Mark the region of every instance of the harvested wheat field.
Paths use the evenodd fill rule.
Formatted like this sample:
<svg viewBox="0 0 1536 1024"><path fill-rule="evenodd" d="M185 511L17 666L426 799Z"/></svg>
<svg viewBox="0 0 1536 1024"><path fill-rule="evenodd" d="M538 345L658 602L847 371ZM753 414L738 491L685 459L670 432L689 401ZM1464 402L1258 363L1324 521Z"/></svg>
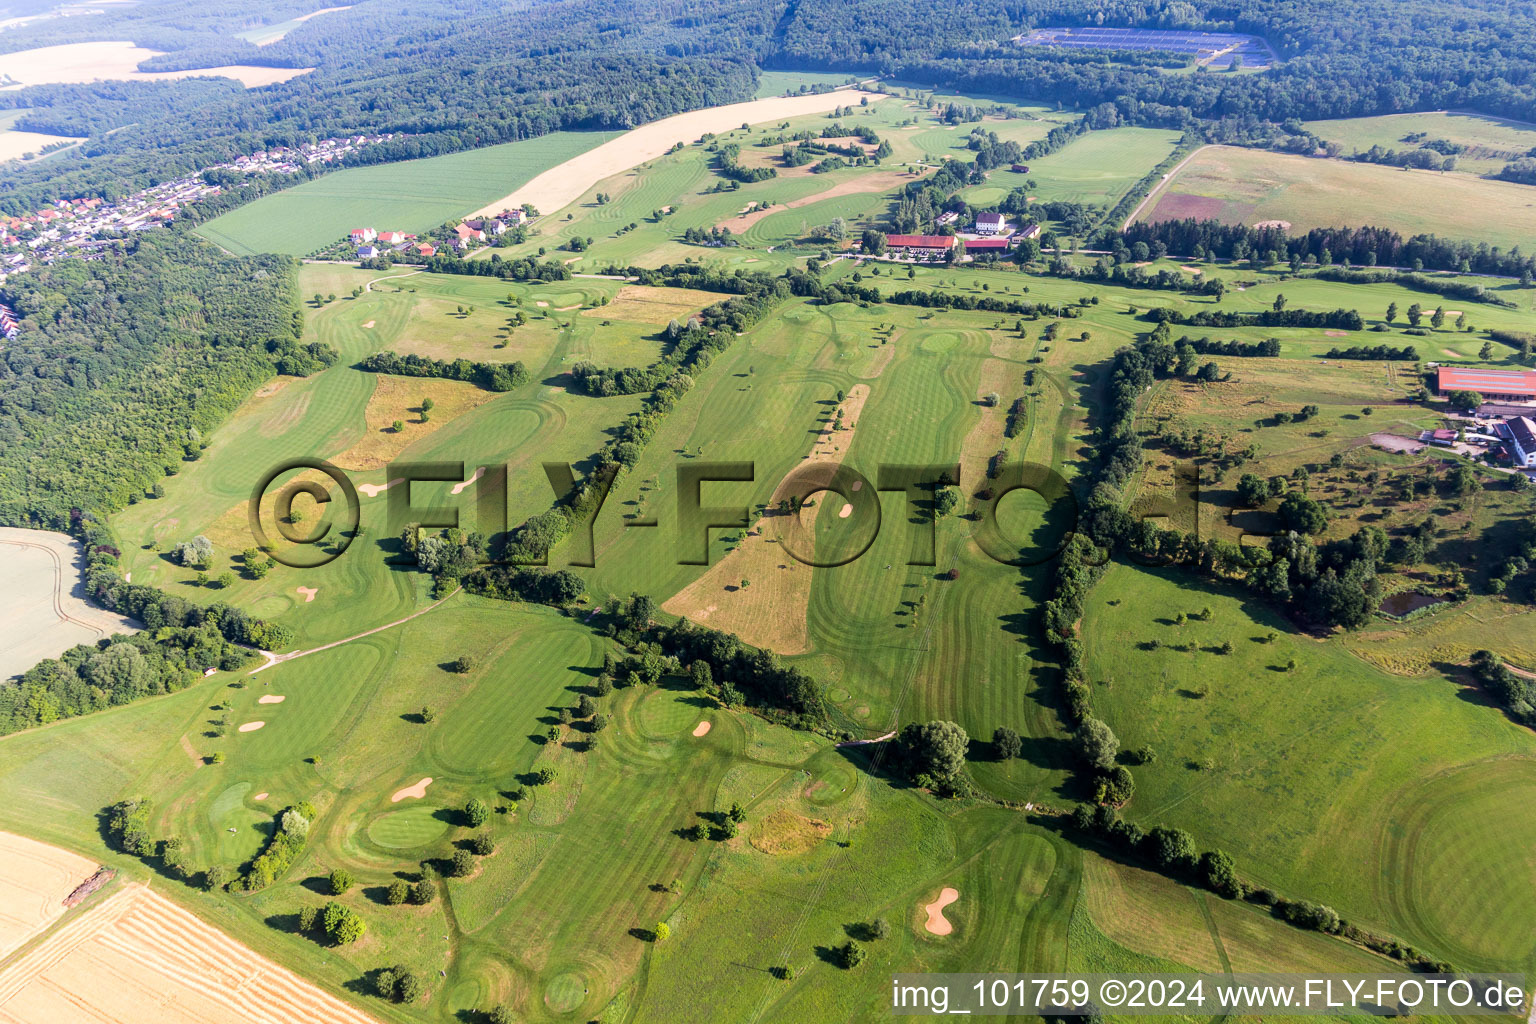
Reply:
<svg viewBox="0 0 1536 1024"><path fill-rule="evenodd" d="M878 94L845 88L818 94L767 98L691 111L646 124L544 172L511 194L468 215L474 217L489 215L527 203L548 215L579 199L589 189L602 180L664 155L675 143L691 143L707 133L722 132L750 124L827 111L854 103L868 95L872 104L883 98Z"/></svg>
<svg viewBox="0 0 1536 1024"><path fill-rule="evenodd" d="M608 304L582 311L581 316L662 325L672 320L684 320L706 308L731 297L721 293L693 289L656 287L641 285L624 285Z"/></svg>
<svg viewBox="0 0 1536 1024"><path fill-rule="evenodd" d="M64 926L0 972L0 1021L4 1024L299 1024L373 1024L373 1019L248 949L143 885L130 885Z"/></svg>
<svg viewBox="0 0 1536 1024"><path fill-rule="evenodd" d="M790 529L783 522L791 517L771 511L782 495L776 493L769 501L770 513L749 530L741 543L691 584L663 603L663 609L698 623L737 634L748 643L784 654L800 654L810 649L806 613L810 595L813 568L796 560L778 540ZM867 384L852 386L841 407L844 428L835 430L831 419L824 425L804 463L839 464L852 441L863 406L871 393ZM821 504L836 497L827 492L818 496L814 505L798 513L796 531L811 536ZM751 583L746 588L739 585L743 578Z"/></svg>
<svg viewBox="0 0 1536 1024"><path fill-rule="evenodd" d="M83 83L102 80L151 81L217 76L236 79L249 89L286 81L314 69L310 68L286 68L234 65L191 70L148 72L136 70L141 62L161 55L161 51L146 49L126 41L94 41L30 49L0 56L0 74L8 75L21 86L46 84Z"/></svg>
<svg viewBox="0 0 1536 1024"><path fill-rule="evenodd" d="M68 851L5 832L0 832L0 961L66 912L64 901L76 887L96 871L97 863Z"/></svg>

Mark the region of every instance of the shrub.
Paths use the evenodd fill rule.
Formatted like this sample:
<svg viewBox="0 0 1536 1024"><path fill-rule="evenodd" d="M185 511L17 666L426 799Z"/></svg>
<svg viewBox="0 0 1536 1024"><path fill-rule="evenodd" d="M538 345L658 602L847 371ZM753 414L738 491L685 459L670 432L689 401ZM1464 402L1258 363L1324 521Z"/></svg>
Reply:
<svg viewBox="0 0 1536 1024"><path fill-rule="evenodd" d="M410 886L402 880L397 880L388 887L386 898L389 905L396 906L403 904L410 898Z"/></svg>
<svg viewBox="0 0 1536 1024"><path fill-rule="evenodd" d="M454 852L450 865L449 874L453 877L465 877L470 873L473 867L473 857L469 850L459 849Z"/></svg>
<svg viewBox="0 0 1536 1024"><path fill-rule="evenodd" d="M330 892L334 895L343 895L352 887L354 879L345 869L336 869L330 873L328 881Z"/></svg>
<svg viewBox="0 0 1536 1024"><path fill-rule="evenodd" d="M833 952L833 958L837 965L846 970L850 970L860 965L867 958L867 952L860 944L852 939L843 945L836 948Z"/></svg>

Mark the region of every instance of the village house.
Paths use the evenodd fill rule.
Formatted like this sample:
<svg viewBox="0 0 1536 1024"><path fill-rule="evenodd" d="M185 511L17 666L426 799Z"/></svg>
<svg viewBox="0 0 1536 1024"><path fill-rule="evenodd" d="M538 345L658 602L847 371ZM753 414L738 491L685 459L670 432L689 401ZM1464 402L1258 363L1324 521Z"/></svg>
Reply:
<svg viewBox="0 0 1536 1024"><path fill-rule="evenodd" d="M1528 417L1518 417L1508 421L1501 426L1501 434L1505 434L1507 451L1515 465L1527 468L1536 467L1536 422Z"/></svg>
<svg viewBox="0 0 1536 1024"><path fill-rule="evenodd" d="M365 244L374 241L378 236L377 231L370 227L361 227L352 229L350 236L352 242L357 245Z"/></svg>
<svg viewBox="0 0 1536 1024"><path fill-rule="evenodd" d="M380 250L375 246L370 244L359 247L356 251L356 255L361 259L368 259L378 257Z"/></svg>
<svg viewBox="0 0 1536 1024"><path fill-rule="evenodd" d="M983 235L995 235L1001 233L1007 224L1002 214L993 212L979 214L976 218L974 228L975 233Z"/></svg>

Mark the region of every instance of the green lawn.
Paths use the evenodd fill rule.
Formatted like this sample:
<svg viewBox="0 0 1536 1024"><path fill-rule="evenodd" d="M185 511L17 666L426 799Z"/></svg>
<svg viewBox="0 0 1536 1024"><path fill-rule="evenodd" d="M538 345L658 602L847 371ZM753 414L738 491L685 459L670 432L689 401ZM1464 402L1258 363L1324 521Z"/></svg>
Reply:
<svg viewBox="0 0 1536 1024"><path fill-rule="evenodd" d="M199 234L238 254L272 252L307 255L345 236L353 228L363 226L417 233L463 216L507 194L545 170L617 136L618 132L557 132L542 137L436 157L337 171L250 203L198 227Z"/></svg>
<svg viewBox="0 0 1536 1024"><path fill-rule="evenodd" d="M1437 111L1372 117L1304 122L1304 128L1324 139L1340 143L1346 156L1376 146L1401 152L1417 148L1423 143L1406 141L1405 136L1424 132L1425 141L1444 140L1466 147L1463 152L1456 154L1456 170L1474 174L1488 174L1500 170L1505 163L1523 156L1536 144L1536 125L1461 111L1455 112Z"/></svg>

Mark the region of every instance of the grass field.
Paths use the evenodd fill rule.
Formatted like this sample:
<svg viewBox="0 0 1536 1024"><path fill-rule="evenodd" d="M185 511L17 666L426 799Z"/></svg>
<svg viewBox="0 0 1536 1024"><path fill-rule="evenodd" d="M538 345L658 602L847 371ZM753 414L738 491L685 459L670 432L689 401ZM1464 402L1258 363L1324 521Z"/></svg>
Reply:
<svg viewBox="0 0 1536 1024"><path fill-rule="evenodd" d="M303 799L319 808L301 859L258 894L207 894L157 876L157 890L386 1022L471 1020L503 1001L524 1021L885 1020L893 971L1388 971L1394 963L1080 845L1049 812L1084 797L1058 704L1059 671L1037 625L1051 566L1014 567L989 556L975 518L987 460L1000 451L1078 481L1094 462L1110 357L1151 330L1149 306L1191 311L1355 308L1374 327L1388 306L1437 300L1393 285L1349 285L1207 262L1199 269L1228 283L1222 300L971 265L921 268L832 261L824 280L1075 306L1054 338L1051 319L878 303L829 305L787 296L702 369L611 492L596 523L587 598L567 611L454 595L434 604L425 575L390 565L383 493L362 498L363 539L330 565L205 587L164 553L199 532L215 540L215 576L250 542L243 517L253 482L277 459L308 454L357 468L357 482L382 489L393 457L506 467L511 523L550 506L541 461L582 462L642 400L571 394L565 373L575 360L645 366L664 350L658 329L715 297L588 276L546 285L312 264L300 271L307 335L341 354L328 371L263 387L165 487L114 518L132 577L200 602L227 601L295 628L300 649L356 638L243 677L220 672L184 691L0 739L0 824L149 878L149 868L104 849L96 813L125 795L151 798L155 834L180 834L195 865L243 863L260 849L276 812ZM1536 738L1446 676L1476 641L1519 656L1533 647L1530 612L1485 596L1431 618L1332 638L1303 634L1249 594L1178 573L1115 565L1091 594L1082 627L1094 705L1127 747L1155 747L1123 814L1139 824L1185 827L1201 848L1229 850L1246 880L1333 906L1350 920L1471 968L1535 969L1533 828L1517 816L1536 788ZM1341 508L1333 530L1438 517L1449 540L1466 543L1529 509L1492 494L1474 508L1370 506L1360 476L1414 465L1372 447L1371 435L1437 425L1436 409L1403 401L1420 383L1410 364L1323 359L1334 345L1414 343L1424 358L1475 362L1488 328L1529 329L1531 291L1488 281L1514 307L1464 303L1469 330L1344 334L1293 328L1190 330L1224 340L1280 339L1279 358L1218 358L1225 381L1160 381L1146 395L1138 425L1206 429L1258 447L1252 464L1271 474L1311 466L1311 488ZM1033 108L953 127L895 96L856 110L894 149L882 167L782 176L721 193L705 146L692 145L617 176L542 219L517 256L592 237L575 268L680 261L777 273L819 250L793 243L832 216L871 225L920 166L960 153L976 125L1024 142L1077 115ZM593 612L634 591L651 595L665 611L775 647L827 688L833 726L870 739L915 720L951 719L972 737L968 770L984 799L940 800L892 778L883 746L845 746L719 706L678 676L597 696L603 658L622 653ZM846 549L871 530L869 548L846 565L812 570L787 553L777 516L709 535L710 568L679 563L677 469L696 460L752 462L751 483L709 483L705 503L759 507L806 461L839 462L866 478L863 496L817 495L816 550ZM1176 145L1176 132L1122 129L1090 134L1031 167L1042 197L1110 204ZM526 363L531 382L497 396L452 382L375 377L354 365L375 350ZM928 534L900 491L878 489L881 465L961 463L962 508L934 525L931 557L909 565ZM335 948L296 931L300 908L321 905L336 867L359 883L340 899L368 923L364 940ZM1008 547L1047 555L1070 524L1062 511L1020 493L997 508ZM387 886L449 859L482 830L495 845L464 877L436 879L431 905L388 905ZM403 1007L373 997L369 973L398 962L426 978L427 1000ZM728 249L685 245L683 230L730 222L756 201L775 204ZM1150 503L1169 485L1172 457L1155 445L1126 498ZM832 950L880 919L890 927L854 972L834 966ZM1187 523L1224 536L1231 482L1211 482L1208 510ZM826 125L821 114L725 133L750 152L754 136ZM438 483L411 497L472 513L476 492ZM610 723L600 732L559 717L583 695L597 699ZM737 802L747 815L735 837L687 838ZM987 740L1000 725L1022 733L1022 757L1000 761ZM949 888L948 935L930 933L924 908ZM1273 412L1318 404L1311 421L1274 424ZM971 201L1012 188L1012 172L995 172ZM461 809L475 797L492 809L478 830ZM1019 399L1024 429L1005 437L1005 410Z"/></svg>
<svg viewBox="0 0 1536 1024"><path fill-rule="evenodd" d="M617 132L556 132L542 137L430 158L337 171L250 203L198 227L198 233L237 254L271 252L306 255L345 236L353 227L364 226L415 233L458 218L518 187L543 170L617 136Z"/></svg>
<svg viewBox="0 0 1536 1024"><path fill-rule="evenodd" d="M1230 224L1283 221L1294 234L1319 226L1375 226L1393 229L1406 236L1423 232L1509 247L1528 241L1536 227L1536 189L1513 183L1480 179L1458 173L1430 172L1224 146L1205 147L1172 178L1143 213L1147 219L1214 218Z"/></svg>
<svg viewBox="0 0 1536 1024"><path fill-rule="evenodd" d="M1285 891L1305 889L1349 918L1388 931L1469 964L1528 963L1534 950L1524 929L1496 923L1526 904L1503 887L1530 887L1532 865L1519 830L1477 813L1467 793L1514 795L1536 778L1536 738L1435 676L1393 677L1361 663L1337 640L1323 644L1296 633L1242 592L1212 592L1180 574L1117 566L1095 591L1083 625L1096 704L1127 747L1154 746L1158 761L1136 773L1135 820L1175 825L1215 838L1259 881ZM1473 885L1465 863L1499 864L1494 885ZM1173 614L1212 608L1212 619L1173 626ZM1234 642L1235 654L1223 656L1209 650L1225 639ZM1169 643L1194 641L1195 653L1172 650ZM1454 854L1442 838L1459 829ZM1165 643L1156 651L1144 647L1154 637ZM1407 862L1425 857L1423 871ZM1299 668L1284 671L1293 656Z"/></svg>
<svg viewBox="0 0 1536 1024"><path fill-rule="evenodd" d="M335 640L358 631L353 624L391 621L419 607L418 579L390 571L381 561L387 497L362 496L362 525L376 534L359 542L360 559L341 558L317 570L278 568L262 580L245 579L235 555L254 543L247 522L248 497L264 472L284 459L301 456L325 457L350 470L357 483L378 486L389 482L384 465L393 458L464 460L468 477L478 465L506 464L509 513L516 523L547 506L552 496L537 463L555 458L578 462L600 446L604 428L636 408L639 400L625 397L606 402L602 419L587 415L594 401L548 384L581 358L614 365L651 362L659 351L655 324L581 315L619 291L620 282L590 280L519 286L491 279L363 271L331 265L308 265L300 272L302 293L343 296L318 307L309 301L306 340L324 340L342 355L335 366L308 379L281 379L265 387L240 408L199 459L167 482L167 497L131 506L114 524L127 544L125 566L137 582L153 583L203 602L230 600L295 627L303 642ZM378 377L353 368L359 358L382 349L453 358L524 361L533 380L514 392L496 396L455 382ZM196 586L193 571L174 564L167 554L176 542L202 533L215 542L215 576L228 567L241 577L230 590ZM420 423L419 398L434 395L437 407L429 424ZM503 334L508 318L521 309L529 323ZM312 602L298 595L300 585L318 590ZM364 285L370 289L352 299L351 289Z"/></svg>
<svg viewBox="0 0 1536 1024"><path fill-rule="evenodd" d="M1438 111L1374 117L1303 122L1306 129L1324 139L1341 143L1344 155L1367 151L1374 145L1400 152L1418 147L1420 143L1405 141L1404 136L1424 132L1428 140L1441 139L1466 147L1464 152L1456 154L1456 171L1474 174L1486 174L1498 171L1505 163L1525 155L1536 143L1536 126L1474 113Z"/></svg>

